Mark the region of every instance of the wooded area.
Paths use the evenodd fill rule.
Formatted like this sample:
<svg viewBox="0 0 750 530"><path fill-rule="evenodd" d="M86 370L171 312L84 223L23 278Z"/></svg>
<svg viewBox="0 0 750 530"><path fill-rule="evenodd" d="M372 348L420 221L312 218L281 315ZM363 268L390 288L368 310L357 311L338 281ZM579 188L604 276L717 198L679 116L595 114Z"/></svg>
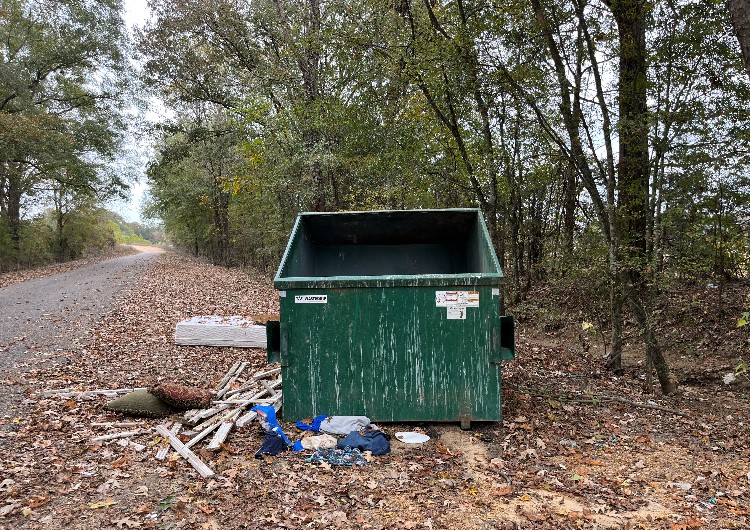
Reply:
<svg viewBox="0 0 750 530"><path fill-rule="evenodd" d="M274 270L297 212L478 206L483 212L506 277L506 301L517 304L537 282L586 286L598 330L611 330L608 366L619 371L624 317L632 315L664 393L676 390L653 327L653 308L676 281L716 285L720 297L726 282L747 276L750 215L747 113L750 87L728 6L721 2L616 0L555 2L540 0L499 2L412 0L344 2L337 0L153 0L151 20L135 38L142 79L174 112L175 118L156 127L158 155L148 169L150 196L146 214L161 220L173 244L224 265L244 265ZM16 263L39 245L39 226L54 233L59 257L66 257L65 218L72 211L83 217L101 198L122 191L125 178L112 163L128 124L124 105L134 92L118 0L59 2L16 0L2 4L4 61L0 70L0 212L0 248L3 258ZM47 222L35 225L29 204L52 198Z"/></svg>

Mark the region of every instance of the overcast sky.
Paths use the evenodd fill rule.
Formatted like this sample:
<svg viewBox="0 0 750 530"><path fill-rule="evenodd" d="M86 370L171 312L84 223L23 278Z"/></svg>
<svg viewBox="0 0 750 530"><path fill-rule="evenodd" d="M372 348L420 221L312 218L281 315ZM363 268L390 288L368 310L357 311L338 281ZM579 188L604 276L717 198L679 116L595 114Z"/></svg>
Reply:
<svg viewBox="0 0 750 530"><path fill-rule="evenodd" d="M130 183L131 188L129 201L115 201L108 206L121 215L128 221L134 221L143 222L140 213L142 202L146 188L145 175L141 174L137 182ZM136 26L142 26L148 17L149 11L147 4L147 0L123 0L124 10L123 18L130 29ZM142 146L136 146L136 150L142 153L148 153L148 148L147 144Z"/></svg>

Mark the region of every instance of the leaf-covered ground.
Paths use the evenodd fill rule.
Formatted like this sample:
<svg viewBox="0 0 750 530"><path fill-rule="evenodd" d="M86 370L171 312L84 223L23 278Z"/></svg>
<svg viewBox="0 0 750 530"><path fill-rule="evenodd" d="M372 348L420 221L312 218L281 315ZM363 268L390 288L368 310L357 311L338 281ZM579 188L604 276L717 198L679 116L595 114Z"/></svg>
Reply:
<svg viewBox="0 0 750 530"><path fill-rule="evenodd" d="M520 328L517 359L504 367L504 424L477 425L465 432L453 424L381 425L388 433L419 428L432 438L423 445L406 445L392 439L392 452L361 468L320 468L304 462L304 454L289 453L264 461L252 458L264 437L257 423L233 431L220 452L196 451L218 475L204 480L174 451L162 462L153 456L165 443L152 430L128 439L145 447L115 442L91 443L92 437L124 429L93 425L134 420L104 411L107 398L71 399L41 398L40 391L72 387L82 390L150 385L164 380L213 388L237 359L251 361L255 372L266 368L265 351L173 345L174 325L182 319L199 314L234 315L274 314L278 300L268 280L167 254L152 267L139 284L96 328L80 350L58 353L70 362L47 369L49 352L39 352L23 414L2 419L10 429L1 430L0 528L182 528L191 529L274 528L647 529L750 529L750 464L747 386L742 383L726 386L717 378L682 386L677 397L643 393L642 373L635 366L619 379L604 373L595 347L586 352L579 342L553 339ZM731 364L731 356L720 361L692 355L685 364ZM138 419L137 426L147 429L165 421ZM292 424L283 424L287 433L299 437Z"/></svg>

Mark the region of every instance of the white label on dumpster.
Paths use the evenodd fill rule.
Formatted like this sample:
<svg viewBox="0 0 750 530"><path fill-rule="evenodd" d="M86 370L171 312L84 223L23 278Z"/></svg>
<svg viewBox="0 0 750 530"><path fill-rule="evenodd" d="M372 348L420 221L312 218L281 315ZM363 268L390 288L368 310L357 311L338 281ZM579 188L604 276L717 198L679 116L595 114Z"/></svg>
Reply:
<svg viewBox="0 0 750 530"><path fill-rule="evenodd" d="M464 320L466 319L466 307L462 306L447 306L447 319L451 320L455 319Z"/></svg>
<svg viewBox="0 0 750 530"><path fill-rule="evenodd" d="M436 307L479 307L479 291L436 291Z"/></svg>
<svg viewBox="0 0 750 530"><path fill-rule="evenodd" d="M321 304L327 304L327 295L300 295L295 297L295 303Z"/></svg>

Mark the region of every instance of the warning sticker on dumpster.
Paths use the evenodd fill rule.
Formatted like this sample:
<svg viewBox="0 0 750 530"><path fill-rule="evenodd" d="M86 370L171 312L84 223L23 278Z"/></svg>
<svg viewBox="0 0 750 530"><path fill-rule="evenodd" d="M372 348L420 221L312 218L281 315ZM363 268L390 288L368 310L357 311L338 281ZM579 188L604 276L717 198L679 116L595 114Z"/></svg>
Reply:
<svg viewBox="0 0 750 530"><path fill-rule="evenodd" d="M464 306L461 307L457 306L447 306L447 319L452 320L466 320L466 307Z"/></svg>
<svg viewBox="0 0 750 530"><path fill-rule="evenodd" d="M327 304L327 295L299 295L295 297L295 303L300 303L321 304Z"/></svg>
<svg viewBox="0 0 750 530"><path fill-rule="evenodd" d="M436 307L479 307L479 291L436 291Z"/></svg>

